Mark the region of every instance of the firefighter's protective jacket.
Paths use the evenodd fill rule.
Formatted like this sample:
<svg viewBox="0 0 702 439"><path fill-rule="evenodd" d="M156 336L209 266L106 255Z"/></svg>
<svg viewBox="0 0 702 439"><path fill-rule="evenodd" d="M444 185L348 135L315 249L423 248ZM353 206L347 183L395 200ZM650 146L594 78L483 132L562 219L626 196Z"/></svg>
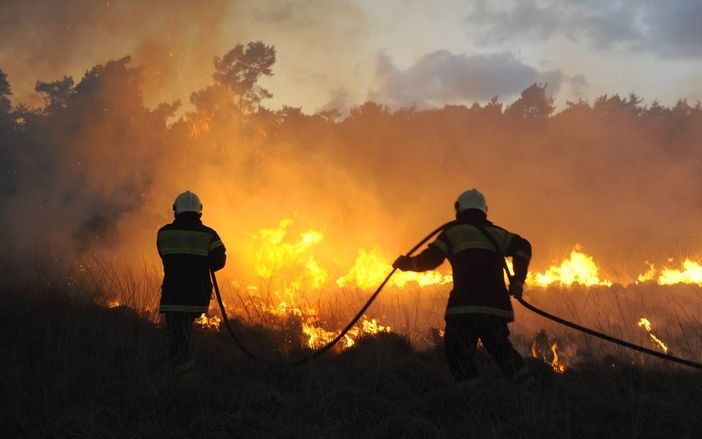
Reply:
<svg viewBox="0 0 702 439"><path fill-rule="evenodd" d="M496 253L494 245L476 226L480 226L493 236L503 255L513 257L515 272L515 281L524 283L531 254L531 245L527 240L491 223L483 217L467 215L459 218L458 223L443 231L435 241L423 252L411 259L412 271L422 271L437 268L447 257L451 264L453 275L453 289L450 294L446 311L446 316L461 314L486 314L504 318L509 321L514 321L513 310L505 284L502 264Z"/></svg>
<svg viewBox="0 0 702 439"><path fill-rule="evenodd" d="M225 248L217 233L212 229L203 225L198 214L191 212L185 212L178 215L173 223L164 226L158 231L157 240L157 248L163 262L164 270L160 308L160 312L184 312L200 314L207 311L212 290L212 286L209 273L210 269L217 271L225 266L226 258Z"/></svg>

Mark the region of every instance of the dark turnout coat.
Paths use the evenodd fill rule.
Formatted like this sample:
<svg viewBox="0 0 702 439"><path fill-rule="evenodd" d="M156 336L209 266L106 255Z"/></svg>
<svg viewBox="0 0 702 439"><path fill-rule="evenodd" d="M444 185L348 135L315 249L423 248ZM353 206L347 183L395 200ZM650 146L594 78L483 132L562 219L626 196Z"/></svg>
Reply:
<svg viewBox="0 0 702 439"><path fill-rule="evenodd" d="M197 314L207 312L212 290L212 285L209 274L210 270L218 270L224 267L226 260L226 250L218 234L212 229L203 225L196 213L192 212L185 212L178 215L173 223L165 225L158 231L157 240L157 248L163 263L164 273L160 306L160 312L185 312Z"/></svg>
<svg viewBox="0 0 702 439"><path fill-rule="evenodd" d="M477 227L483 228L493 237L503 255L513 257L516 281L524 281L531 256L531 245L526 239L493 224L480 215L468 215L459 218L457 223L443 231L435 241L423 252L412 259L412 270L421 271L437 268L447 257L451 264L453 275L453 289L449 297L445 316L468 314L479 314L497 316L512 322L514 316L508 292L504 281L503 266L492 242Z"/></svg>

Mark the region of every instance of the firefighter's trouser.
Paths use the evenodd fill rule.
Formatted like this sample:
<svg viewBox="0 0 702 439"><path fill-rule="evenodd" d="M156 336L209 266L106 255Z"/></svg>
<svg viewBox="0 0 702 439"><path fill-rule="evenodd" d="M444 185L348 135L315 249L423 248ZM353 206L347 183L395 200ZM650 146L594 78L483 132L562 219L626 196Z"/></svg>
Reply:
<svg viewBox="0 0 702 439"><path fill-rule="evenodd" d="M446 315L446 323L444 344L446 357L450 370L457 381L466 381L479 377L479 370L474 360L478 339L483 345L505 376L511 379L519 380L528 374L523 358L514 348L509 339L509 332L506 320L495 316L476 314Z"/></svg>
<svg viewBox="0 0 702 439"><path fill-rule="evenodd" d="M169 350L169 358L175 375L185 374L193 370L194 366L191 349L191 334L194 315L188 312L165 312L166 319Z"/></svg>

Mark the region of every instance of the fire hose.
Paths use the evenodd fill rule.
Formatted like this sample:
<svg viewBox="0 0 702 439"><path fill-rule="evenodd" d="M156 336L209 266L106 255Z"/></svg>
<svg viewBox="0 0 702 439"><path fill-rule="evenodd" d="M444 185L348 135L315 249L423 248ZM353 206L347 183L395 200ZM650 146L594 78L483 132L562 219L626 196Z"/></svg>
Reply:
<svg viewBox="0 0 702 439"><path fill-rule="evenodd" d="M289 362L288 365L302 365L319 357L328 351L347 334L353 327L375 300L397 269L393 267L389 273L378 287L353 318L339 334L332 340L305 357ZM248 357L255 360L262 361L251 353L244 345L238 337L230 324L217 282L215 273L211 270L211 277L224 324L228 332L241 351ZM411 256L425 243L438 233L448 227L456 223L456 221L451 221L437 228L415 245L411 250L407 252L407 256Z"/></svg>
<svg viewBox="0 0 702 439"><path fill-rule="evenodd" d="M544 311L529 303L522 296L514 298L527 309L545 318L567 327L604 340L636 351L690 367L702 370L702 364L694 361L677 357L670 354L659 352L597 331L577 324ZM340 341L365 313L380 293L397 269L394 266L385 278L353 318L335 338L306 356L287 363L289 365L301 365L316 359L331 349L336 343ZM230 324L218 285L214 271L210 271L211 277L224 324L231 337L243 353L252 360L263 361L251 353L241 341ZM481 226L475 227L491 242L510 282L514 277L509 268L500 247L491 234ZM441 231L457 223L457 221L451 221L434 230L420 241L405 254L409 257L413 255L420 247Z"/></svg>

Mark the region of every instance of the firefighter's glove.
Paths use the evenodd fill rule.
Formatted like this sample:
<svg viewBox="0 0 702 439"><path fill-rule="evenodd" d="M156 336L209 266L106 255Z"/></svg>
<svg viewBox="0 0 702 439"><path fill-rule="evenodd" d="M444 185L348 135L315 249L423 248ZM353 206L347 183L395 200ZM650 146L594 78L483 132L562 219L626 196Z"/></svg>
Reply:
<svg viewBox="0 0 702 439"><path fill-rule="evenodd" d="M514 280L510 283L509 287L509 291L510 295L514 296L514 297L519 299L522 298L524 283L523 281Z"/></svg>
<svg viewBox="0 0 702 439"><path fill-rule="evenodd" d="M393 264L393 268L399 269L403 271L408 271L412 269L413 265L412 258L408 256L402 255L400 255Z"/></svg>

